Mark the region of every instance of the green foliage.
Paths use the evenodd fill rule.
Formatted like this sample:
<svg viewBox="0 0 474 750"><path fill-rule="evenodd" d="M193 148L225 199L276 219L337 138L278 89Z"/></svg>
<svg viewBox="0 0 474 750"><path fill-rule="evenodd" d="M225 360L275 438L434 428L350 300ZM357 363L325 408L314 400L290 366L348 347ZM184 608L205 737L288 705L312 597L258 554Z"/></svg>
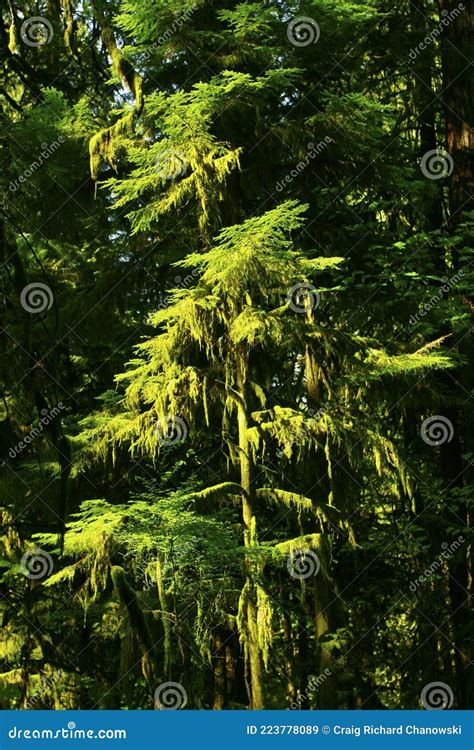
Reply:
<svg viewBox="0 0 474 750"><path fill-rule="evenodd" d="M2 34L0 104L3 202L0 217L2 260L0 507L0 699L2 708L152 708L154 689L163 681L181 682L188 694L188 708L418 708L422 686L441 677L453 688L456 709L472 705L469 519L472 513L472 233L472 137L460 126L472 118L472 93L463 61L472 57L472 40L463 31L467 12L422 50L417 46L442 19L433 0L398 4L325 0L283 3L126 0L47 3L12 0L0 11ZM26 45L21 24L32 15L47 18L53 32L46 44ZM40 547L53 567L41 580L25 575L24 554ZM444 145L449 153L447 175L427 177L423 156ZM295 44L290 22L303 16L317 23L317 40ZM42 311L26 310L23 291L31 284L50 290ZM447 425L448 440L433 439L426 422L434 418ZM301 567L317 560L317 574L301 577ZM311 690L311 675L328 674L332 675Z"/></svg>

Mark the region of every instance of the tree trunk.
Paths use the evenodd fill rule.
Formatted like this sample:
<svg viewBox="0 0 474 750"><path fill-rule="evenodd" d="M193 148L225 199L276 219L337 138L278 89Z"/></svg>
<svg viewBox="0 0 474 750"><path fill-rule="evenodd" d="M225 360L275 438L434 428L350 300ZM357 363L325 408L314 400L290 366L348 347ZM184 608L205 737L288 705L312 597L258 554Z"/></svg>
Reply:
<svg viewBox="0 0 474 750"><path fill-rule="evenodd" d="M241 351L238 356L236 385L240 397L237 404L240 472L240 482L243 490L242 501L242 511L244 527L244 543L247 548L253 546L256 541L255 519L252 507L252 487L251 487L253 468L248 437L248 421L246 401L246 361L245 354ZM245 615L247 632L244 648L247 655L247 667L249 678L250 708L254 710L264 709L262 677L262 661L258 641L257 605L254 584L254 563L251 557L247 557L245 564L246 585L250 587L245 603L246 611Z"/></svg>
<svg viewBox="0 0 474 750"><path fill-rule="evenodd" d="M442 38L443 100L445 118L447 150L452 160L452 170L449 180L449 227L452 234L457 233L466 213L474 209L474 134L472 128L474 116L474 79L472 73L472 60L474 56L474 0L466 0L461 4L451 0L439 0L440 20L446 20ZM471 647L468 635L471 619L472 585L470 549L466 544L463 559L449 560L450 576L450 590L457 678L457 704L459 708L472 707L474 689L468 672L471 661ZM465 479L465 467L462 454L472 452L472 421L464 411L462 415L456 407L452 407L447 415L455 429L453 439L441 445L441 462L446 491L463 488ZM473 387L472 367L454 370L454 378L465 391L469 392ZM459 350L471 363L473 354L472 338L466 337L460 343ZM455 509L457 521L462 520L468 529L471 521L468 506L464 504ZM459 267L459 250L455 247L452 252L454 269Z"/></svg>

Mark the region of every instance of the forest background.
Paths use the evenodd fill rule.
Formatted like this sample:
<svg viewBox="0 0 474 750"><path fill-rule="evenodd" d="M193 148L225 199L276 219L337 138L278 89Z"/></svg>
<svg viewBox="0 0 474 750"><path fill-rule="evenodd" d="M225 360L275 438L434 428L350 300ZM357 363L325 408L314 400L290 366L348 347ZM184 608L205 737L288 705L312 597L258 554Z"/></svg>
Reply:
<svg viewBox="0 0 474 750"><path fill-rule="evenodd" d="M474 708L471 541L473 433L472 373L473 97L474 0L251 2L196 0L7 0L0 9L1 233L2 269L0 483L0 705L4 708L215 708Z"/></svg>

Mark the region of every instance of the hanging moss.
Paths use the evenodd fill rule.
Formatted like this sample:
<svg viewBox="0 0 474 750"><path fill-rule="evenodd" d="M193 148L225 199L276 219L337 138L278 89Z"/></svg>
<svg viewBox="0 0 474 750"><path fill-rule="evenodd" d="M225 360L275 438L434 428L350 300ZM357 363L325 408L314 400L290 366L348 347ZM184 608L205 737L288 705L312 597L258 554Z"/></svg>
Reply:
<svg viewBox="0 0 474 750"><path fill-rule="evenodd" d="M76 54L74 40L74 36L76 24L74 17L74 9L72 0L61 0L61 7L63 11L65 21L64 36L65 45L74 56Z"/></svg>
<svg viewBox="0 0 474 750"><path fill-rule="evenodd" d="M171 638L169 621L168 616L167 596L164 584L163 569L162 562L158 557L155 564L155 570L157 589L161 612L161 618L164 634L164 673L167 673L171 660Z"/></svg>
<svg viewBox="0 0 474 750"><path fill-rule="evenodd" d="M9 39L8 44L8 48L12 54L13 54L19 51L18 36L16 26L13 19L8 30L8 35Z"/></svg>
<svg viewBox="0 0 474 750"><path fill-rule="evenodd" d="M120 78L125 87L134 95L135 103L133 111L126 114L113 125L104 129L92 137L89 144L90 162L90 171L93 179L97 180L99 168L102 162L106 161L115 168L120 147L120 136L132 130L135 121L141 114L144 102L141 77L134 69L130 61L123 55L116 42L114 33L110 24L106 20L104 16L101 2L96 0L92 4L95 16L100 28L102 38L112 62L112 69Z"/></svg>
<svg viewBox="0 0 474 750"><path fill-rule="evenodd" d="M113 125L103 129L90 138L89 146L90 168L91 175L94 180L97 180L99 169L104 160L116 169L118 159L122 150L121 137L130 131L132 127L134 119L133 113L128 113Z"/></svg>
<svg viewBox="0 0 474 750"><path fill-rule="evenodd" d="M153 687L156 680L154 673L155 671L152 656L154 645L145 616L138 601L137 595L128 582L123 568L119 566L111 566L111 576L115 591L121 602L126 609L129 619L131 628L136 635L142 651L142 666L143 674L148 684Z"/></svg>

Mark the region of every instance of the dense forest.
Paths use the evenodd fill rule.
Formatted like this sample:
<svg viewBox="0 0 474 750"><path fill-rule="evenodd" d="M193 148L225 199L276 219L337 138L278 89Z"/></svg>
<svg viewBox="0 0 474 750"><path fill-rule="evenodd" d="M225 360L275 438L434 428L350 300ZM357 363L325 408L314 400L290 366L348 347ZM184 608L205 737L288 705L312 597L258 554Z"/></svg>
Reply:
<svg viewBox="0 0 474 750"><path fill-rule="evenodd" d="M473 231L474 0L260 0L4 0L1 9L1 184L0 235L2 266L0 484L0 706L5 709L434 709L474 707L472 488L473 464L472 339Z"/></svg>

